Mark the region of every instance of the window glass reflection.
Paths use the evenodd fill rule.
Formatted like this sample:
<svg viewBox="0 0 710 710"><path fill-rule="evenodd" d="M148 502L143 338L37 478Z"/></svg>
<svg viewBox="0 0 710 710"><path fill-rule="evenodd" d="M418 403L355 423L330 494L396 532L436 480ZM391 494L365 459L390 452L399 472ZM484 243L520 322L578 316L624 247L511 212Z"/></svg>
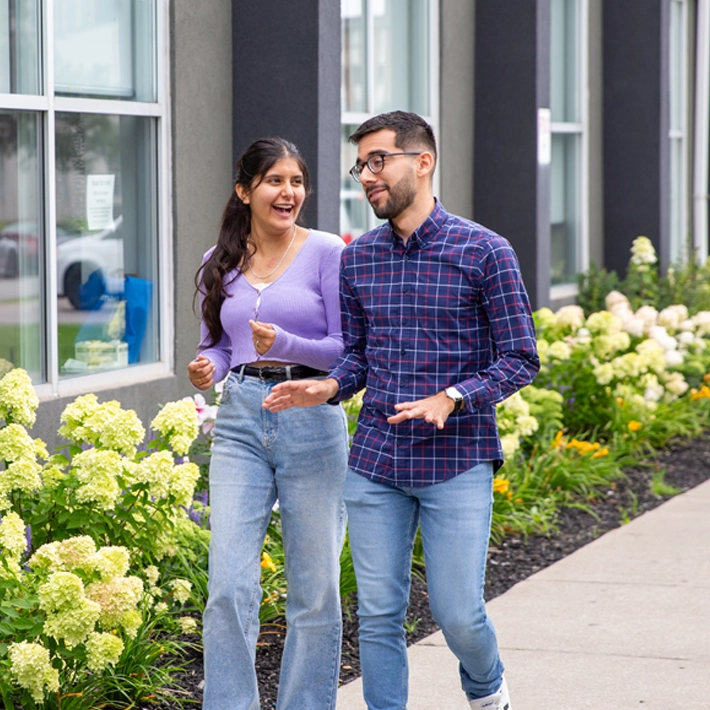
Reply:
<svg viewBox="0 0 710 710"><path fill-rule="evenodd" d="M40 21L38 0L0 0L0 93L41 94L39 72L41 55L39 49L39 33Z"/></svg>
<svg viewBox="0 0 710 710"><path fill-rule="evenodd" d="M579 179L579 136L572 134L553 134L551 141L552 156L550 177L551 181L551 281L553 285L575 283L578 268L578 247L580 236Z"/></svg>
<svg viewBox="0 0 710 710"><path fill-rule="evenodd" d="M146 101L155 101L154 18L154 0L54 0L55 89L56 93L78 96L101 97Z"/></svg>
<svg viewBox="0 0 710 710"><path fill-rule="evenodd" d="M42 349L40 323L42 295L41 260L44 229L42 222L39 157L40 153L40 116L30 112L0 112L0 376L13 367L21 367L27 370L35 383L44 381L41 358Z"/></svg>
<svg viewBox="0 0 710 710"><path fill-rule="evenodd" d="M155 126L152 118L66 113L58 113L56 123L57 271L60 374L68 377L157 360L156 272L155 163Z"/></svg>
<svg viewBox="0 0 710 710"><path fill-rule="evenodd" d="M342 0L341 7L341 22L342 50L341 73L341 104L343 112L363 112L367 110L366 68L367 47L366 42L366 21L364 0Z"/></svg>
<svg viewBox="0 0 710 710"><path fill-rule="evenodd" d="M428 0L370 0L372 7L374 34L374 59L375 65L374 112L377 113L399 109L411 111L424 115L429 113L428 91L429 79Z"/></svg>

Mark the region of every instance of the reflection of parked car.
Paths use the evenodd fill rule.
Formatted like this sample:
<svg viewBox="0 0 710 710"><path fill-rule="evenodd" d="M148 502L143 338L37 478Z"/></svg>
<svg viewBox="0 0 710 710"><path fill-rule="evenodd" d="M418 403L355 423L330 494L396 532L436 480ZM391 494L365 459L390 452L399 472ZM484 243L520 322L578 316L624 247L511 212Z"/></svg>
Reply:
<svg viewBox="0 0 710 710"><path fill-rule="evenodd" d="M120 216L113 227L97 233L57 241L57 279L59 296L66 296L75 309L95 309L103 293L117 293L123 291L123 239L121 227L122 220Z"/></svg>

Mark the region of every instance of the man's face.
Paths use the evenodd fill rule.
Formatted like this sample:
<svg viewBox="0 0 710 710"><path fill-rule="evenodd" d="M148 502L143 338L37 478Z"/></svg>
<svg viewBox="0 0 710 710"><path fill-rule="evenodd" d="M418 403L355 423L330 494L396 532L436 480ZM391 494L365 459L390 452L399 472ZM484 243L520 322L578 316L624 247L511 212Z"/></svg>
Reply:
<svg viewBox="0 0 710 710"><path fill-rule="evenodd" d="M395 219L414 203L417 190L415 163L416 156L389 156L384 159L384 167L381 172L373 174L368 167L364 167L360 176L362 186L376 216L380 219ZM376 154L400 153L404 151L395 145L395 132L387 129L368 134L361 139L358 145L358 162L363 163Z"/></svg>

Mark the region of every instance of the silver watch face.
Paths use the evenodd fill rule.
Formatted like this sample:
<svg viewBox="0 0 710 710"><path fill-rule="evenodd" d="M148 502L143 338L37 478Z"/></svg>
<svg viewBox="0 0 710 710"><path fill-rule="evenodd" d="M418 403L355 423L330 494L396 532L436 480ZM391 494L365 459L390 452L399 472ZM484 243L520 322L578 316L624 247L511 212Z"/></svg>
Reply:
<svg viewBox="0 0 710 710"><path fill-rule="evenodd" d="M457 390L453 387L448 387L445 391L446 396L455 401L459 401L463 399L463 395Z"/></svg>

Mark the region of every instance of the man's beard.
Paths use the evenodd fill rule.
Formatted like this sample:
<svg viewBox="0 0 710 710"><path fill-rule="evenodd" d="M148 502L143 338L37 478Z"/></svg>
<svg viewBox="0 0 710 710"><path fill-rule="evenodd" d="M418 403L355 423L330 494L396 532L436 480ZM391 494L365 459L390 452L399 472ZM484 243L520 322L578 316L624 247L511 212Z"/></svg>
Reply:
<svg viewBox="0 0 710 710"><path fill-rule="evenodd" d="M384 205L377 207L372 203L370 203L377 218L390 220L396 218L409 207L413 204L416 196L416 187L413 175L407 175L399 180L392 188L388 184L386 188L388 194L388 198Z"/></svg>

